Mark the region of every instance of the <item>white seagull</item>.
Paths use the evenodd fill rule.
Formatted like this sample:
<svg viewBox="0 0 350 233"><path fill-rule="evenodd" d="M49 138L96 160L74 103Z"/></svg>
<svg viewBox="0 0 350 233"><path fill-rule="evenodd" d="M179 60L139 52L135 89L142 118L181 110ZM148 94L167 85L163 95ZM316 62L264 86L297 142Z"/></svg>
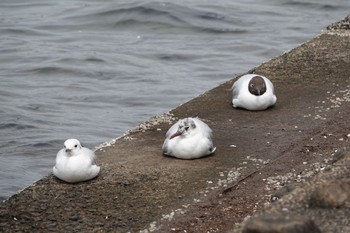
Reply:
<svg viewBox="0 0 350 233"><path fill-rule="evenodd" d="M234 83L232 87L232 91L233 95L232 102L234 108L243 108L248 110L255 111L264 110L272 106L276 103L277 99L274 91L274 87L271 81L267 78L263 76L254 74L248 74L241 77Z"/></svg>
<svg viewBox="0 0 350 233"><path fill-rule="evenodd" d="M53 173L56 177L69 183L73 183L85 181L92 179L98 175L100 171L100 167L96 165L96 161L95 154L92 150L81 146L80 142L76 139L69 139L64 142L64 147L57 153L55 166L53 168Z"/></svg>
<svg viewBox="0 0 350 233"><path fill-rule="evenodd" d="M162 146L163 154L174 157L182 159L194 159L209 155L215 152L216 148L217 147L213 147L212 136L212 131L207 124L206 124L197 117L191 117L187 118L181 119L176 123L168 130L166 134L166 138Z"/></svg>

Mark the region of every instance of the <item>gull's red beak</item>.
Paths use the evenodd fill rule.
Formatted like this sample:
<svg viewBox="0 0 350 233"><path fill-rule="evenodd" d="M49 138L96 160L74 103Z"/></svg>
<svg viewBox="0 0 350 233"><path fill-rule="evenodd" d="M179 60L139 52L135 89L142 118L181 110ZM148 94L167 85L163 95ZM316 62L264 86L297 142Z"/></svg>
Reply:
<svg viewBox="0 0 350 233"><path fill-rule="evenodd" d="M178 131L177 132L171 135L170 138L171 139L178 136L182 135L182 132Z"/></svg>

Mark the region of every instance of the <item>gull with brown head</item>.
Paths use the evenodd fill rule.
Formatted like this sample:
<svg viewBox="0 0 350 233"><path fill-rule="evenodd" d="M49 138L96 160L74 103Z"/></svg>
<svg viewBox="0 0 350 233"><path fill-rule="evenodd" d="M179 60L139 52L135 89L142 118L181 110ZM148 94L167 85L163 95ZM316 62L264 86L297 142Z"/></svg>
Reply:
<svg viewBox="0 0 350 233"><path fill-rule="evenodd" d="M232 104L234 108L241 108L249 110L254 111L264 110L276 104L277 99L274 91L274 87L271 81L267 78L263 76L254 74L248 74L242 76L233 84L232 89Z"/></svg>

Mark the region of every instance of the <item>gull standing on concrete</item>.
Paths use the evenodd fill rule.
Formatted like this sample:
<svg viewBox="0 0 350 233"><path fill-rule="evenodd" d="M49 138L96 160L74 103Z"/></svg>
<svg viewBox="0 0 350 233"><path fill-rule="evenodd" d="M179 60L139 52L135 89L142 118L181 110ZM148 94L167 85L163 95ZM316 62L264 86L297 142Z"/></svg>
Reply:
<svg viewBox="0 0 350 233"><path fill-rule="evenodd" d="M69 139L64 142L64 147L57 153L55 166L53 168L53 173L56 177L69 183L73 183L85 181L95 178L100 172L100 167L96 165L95 153L91 150L87 148L81 146L80 142L76 139Z"/></svg>
<svg viewBox="0 0 350 233"><path fill-rule="evenodd" d="M242 108L253 111L264 110L274 105L277 99L274 92L274 87L271 81L267 78L263 76L254 74L248 74L241 77L233 84L232 89L233 96L232 103L234 108Z"/></svg>
<svg viewBox="0 0 350 233"><path fill-rule="evenodd" d="M209 155L215 152L216 148L217 147L213 147L212 136L212 131L207 124L206 124L197 117L191 117L187 118L181 119L176 123L167 131L165 140L162 147L163 153L166 155L171 156L182 159L194 159Z"/></svg>

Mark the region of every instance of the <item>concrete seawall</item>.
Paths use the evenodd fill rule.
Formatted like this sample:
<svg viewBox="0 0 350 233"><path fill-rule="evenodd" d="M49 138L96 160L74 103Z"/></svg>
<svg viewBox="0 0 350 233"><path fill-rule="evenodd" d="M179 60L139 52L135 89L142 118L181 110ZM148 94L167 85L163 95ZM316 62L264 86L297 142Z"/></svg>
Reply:
<svg viewBox="0 0 350 233"><path fill-rule="evenodd" d="M319 36L280 56L249 71L269 77L274 83L278 100L276 106L266 111L255 112L233 109L231 105L231 89L234 79L227 82L182 105L166 114L151 119L117 140L107 143L96 152L102 171L99 177L91 181L74 185L63 183L51 175L42 179L0 205L0 232L204 232L249 232L249 228L241 222L256 213L279 213L276 209L286 213L290 208L283 209L284 199L290 197L296 199L296 192L317 183L309 180L326 179L324 173L340 173L335 167L345 172L332 178L348 183L349 177L349 154L334 153L349 146L350 136L350 17L330 26ZM214 141L217 150L213 156L197 160L185 161L163 156L161 150L165 132L177 119L198 114L213 129ZM349 191L345 185L345 199L339 206L315 207L319 215L310 215L310 222L323 232L349 232L348 223L340 218L349 216ZM270 199L281 199L270 205ZM318 217L325 213L328 217ZM337 162L333 161L335 154Z"/></svg>

